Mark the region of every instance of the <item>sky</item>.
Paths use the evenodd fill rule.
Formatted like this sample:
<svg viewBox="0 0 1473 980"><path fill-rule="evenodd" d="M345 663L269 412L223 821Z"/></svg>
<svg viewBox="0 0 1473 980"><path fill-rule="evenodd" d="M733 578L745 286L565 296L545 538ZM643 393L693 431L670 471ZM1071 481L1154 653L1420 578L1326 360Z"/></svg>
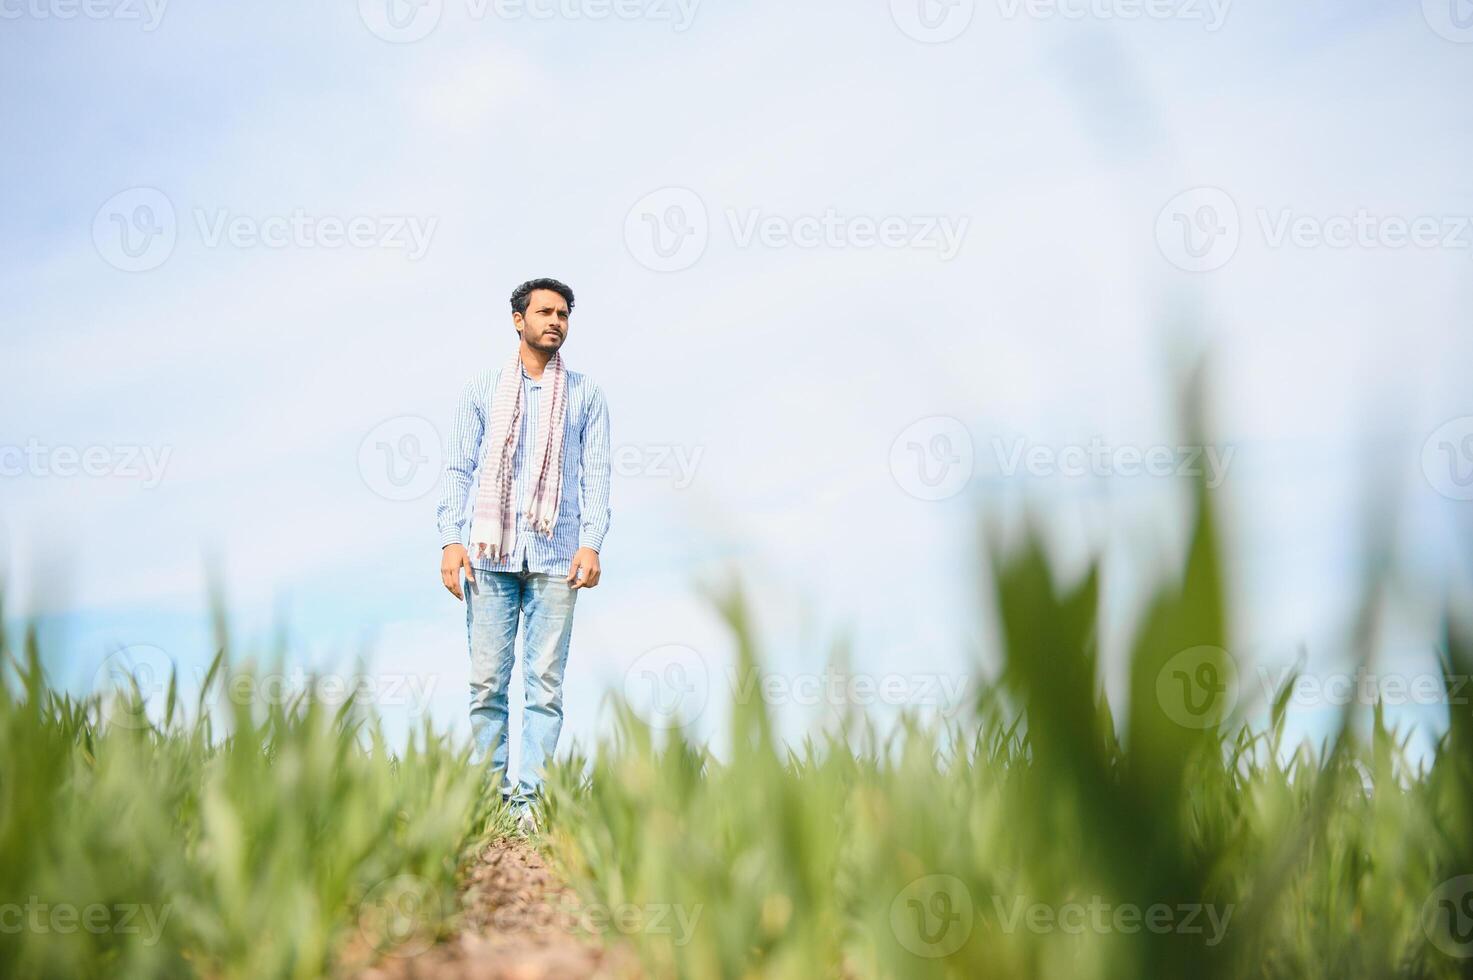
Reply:
<svg viewBox="0 0 1473 980"><path fill-rule="evenodd" d="M219 6L164 0L0 0L0 330L0 554L7 620L40 617L53 676L85 692L123 661L197 671L211 656L206 579L218 577L241 653L269 651L285 630L285 673L365 664L375 702L396 730L423 721L465 732L465 609L439 584L434 485L457 391L516 347L506 296L523 279L555 275L578 293L565 359L606 391L617 464L601 586L579 596L567 678L565 744L608 730L608 692L626 693L653 719L719 738L734 642L706 593L738 576L750 601L788 735L845 705L952 707L996 668L996 632L979 567L979 523L1015 539L1031 512L1067 580L1097 556L1105 568L1104 684L1120 698L1123 649L1142 596L1182 550L1192 466L1207 468L1226 533L1244 711L1296 659L1313 682L1291 712L1296 733L1322 735L1353 661L1347 631L1370 560L1406 574L1405 593L1376 643L1375 677L1415 687L1436 669L1437 596L1468 587L1473 463L1471 110L1473 19L1464 0L1279 4L1238 0L825 0L804 4L702 0L373 0ZM1210 434L1197 455L1175 409L1182 365L1201 361ZM1432 738L1445 709L1412 698L1390 717ZM838 699L824 666L847 641Z"/></svg>

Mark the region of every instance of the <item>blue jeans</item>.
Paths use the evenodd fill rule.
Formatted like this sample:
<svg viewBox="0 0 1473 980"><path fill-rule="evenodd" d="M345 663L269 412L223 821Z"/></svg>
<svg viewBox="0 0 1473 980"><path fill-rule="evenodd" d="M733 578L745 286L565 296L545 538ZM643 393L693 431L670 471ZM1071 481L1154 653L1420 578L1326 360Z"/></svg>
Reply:
<svg viewBox="0 0 1473 980"><path fill-rule="evenodd" d="M479 764L490 758L492 769L501 774L503 795L519 806L531 803L541 785L544 767L553 756L563 723L562 690L577 592L560 576L528 572L526 564L520 573L475 570L475 585L464 581L471 666L470 714L474 748L473 761ZM521 742L520 779L513 788L508 770L508 694L514 662L514 645L520 618L526 618L523 638L524 710Z"/></svg>

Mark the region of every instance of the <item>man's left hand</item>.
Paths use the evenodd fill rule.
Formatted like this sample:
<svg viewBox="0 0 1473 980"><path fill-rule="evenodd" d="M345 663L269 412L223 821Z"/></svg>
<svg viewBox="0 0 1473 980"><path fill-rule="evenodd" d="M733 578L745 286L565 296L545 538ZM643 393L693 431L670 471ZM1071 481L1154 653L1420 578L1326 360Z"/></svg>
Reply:
<svg viewBox="0 0 1473 980"><path fill-rule="evenodd" d="M571 560L569 573L566 580L572 589L596 587L600 578L600 566L598 552L591 548L583 547L578 549Z"/></svg>

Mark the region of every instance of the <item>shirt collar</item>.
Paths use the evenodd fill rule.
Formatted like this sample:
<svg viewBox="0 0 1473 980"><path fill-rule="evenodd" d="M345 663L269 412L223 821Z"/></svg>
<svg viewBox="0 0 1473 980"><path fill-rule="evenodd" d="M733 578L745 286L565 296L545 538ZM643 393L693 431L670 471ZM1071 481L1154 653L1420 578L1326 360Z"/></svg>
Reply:
<svg viewBox="0 0 1473 980"><path fill-rule="evenodd" d="M533 387L541 387L543 383L543 379L533 379L526 370L525 365L519 361L522 378L526 381L530 382ZM546 375L544 370L544 380Z"/></svg>

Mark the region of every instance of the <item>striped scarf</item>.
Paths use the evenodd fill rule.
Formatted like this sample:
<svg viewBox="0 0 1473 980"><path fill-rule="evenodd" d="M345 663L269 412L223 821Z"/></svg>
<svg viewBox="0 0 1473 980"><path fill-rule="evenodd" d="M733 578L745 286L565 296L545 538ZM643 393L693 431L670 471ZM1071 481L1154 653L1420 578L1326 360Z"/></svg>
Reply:
<svg viewBox="0 0 1473 980"><path fill-rule="evenodd" d="M470 544L471 556L498 562L506 560L515 547L516 510L512 505L514 480L513 465L522 421L522 370L519 351L502 371L492 398L488 438L481 464L481 476L473 514ZM535 447L528 458L531 496L528 514L533 531L551 537L560 502L563 466L563 440L567 403L567 376L560 352L551 357L543 373L544 391L539 403Z"/></svg>

